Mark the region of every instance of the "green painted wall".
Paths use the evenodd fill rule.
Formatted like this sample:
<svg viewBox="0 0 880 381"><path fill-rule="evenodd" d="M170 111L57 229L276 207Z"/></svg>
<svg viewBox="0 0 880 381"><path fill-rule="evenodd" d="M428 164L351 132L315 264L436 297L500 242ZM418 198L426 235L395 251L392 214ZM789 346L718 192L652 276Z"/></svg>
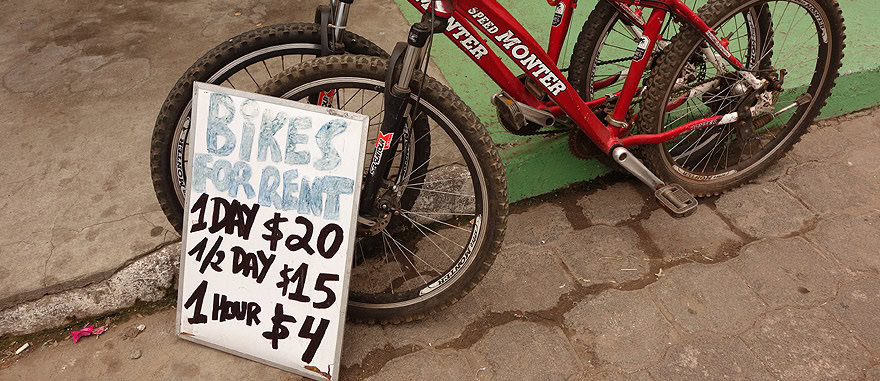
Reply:
<svg viewBox="0 0 880 381"><path fill-rule="evenodd" d="M489 98L500 90L476 65L446 38L437 38L432 51L432 60L438 65L452 88L475 112L488 128L493 139L499 146L507 167L510 201L516 201L546 193L576 182L594 179L609 171L597 160L579 160L568 153L566 136L523 138L507 133L498 122ZM842 8L847 27L847 47L842 70L832 97L823 111L822 117L832 117L880 104L880 92L875 89L880 83L880 63L874 54L877 45L869 35L870 28L880 17L880 9L874 0L838 0ZM549 24L555 9L542 0L499 0L526 28L540 43L549 40ZM573 44L596 0L581 0L576 10L560 67L567 67ZM396 0L406 17L413 23L420 18L419 12L405 0ZM512 63L506 62L517 74L521 72ZM495 49L499 56L504 55Z"/></svg>

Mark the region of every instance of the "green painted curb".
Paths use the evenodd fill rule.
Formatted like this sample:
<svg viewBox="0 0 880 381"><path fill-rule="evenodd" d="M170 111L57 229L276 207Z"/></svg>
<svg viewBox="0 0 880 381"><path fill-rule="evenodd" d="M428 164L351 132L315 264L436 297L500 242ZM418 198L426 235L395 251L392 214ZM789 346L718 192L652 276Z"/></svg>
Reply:
<svg viewBox="0 0 880 381"><path fill-rule="evenodd" d="M432 60L438 65L449 84L487 127L493 140L499 145L506 166L510 199L513 202L547 193L577 182L591 180L608 172L607 168L597 160L580 160L569 154L566 136L523 138L510 134L498 123L494 107L490 102L490 97L499 91L498 87L450 41L445 37L436 39L432 51ZM880 68L876 59L870 52L876 49L869 32L880 14L880 10L872 0L848 0L841 3L847 27L847 47L840 78L822 113L821 118L829 118L880 104L880 91L875 90L880 83ZM533 35L540 43L549 40L549 24L555 8L540 0L499 0ZM563 60L561 67L567 67L576 37L597 0L581 0L575 12L567 44L562 54ZM420 13L405 0L395 0L409 22L419 21ZM516 75L522 72L503 57ZM494 49L500 56L504 55Z"/></svg>

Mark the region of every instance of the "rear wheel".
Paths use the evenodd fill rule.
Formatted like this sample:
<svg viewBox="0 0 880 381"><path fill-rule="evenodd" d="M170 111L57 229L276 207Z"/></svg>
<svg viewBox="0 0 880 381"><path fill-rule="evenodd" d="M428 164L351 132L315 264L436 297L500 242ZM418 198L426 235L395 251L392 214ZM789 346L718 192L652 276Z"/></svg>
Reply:
<svg viewBox="0 0 880 381"><path fill-rule="evenodd" d="M711 2L700 11L701 17L718 32L719 38L729 38L732 52L756 77L769 81L769 87L757 90L747 85L742 76L725 63L727 71L718 69L710 65L704 79L691 76L693 57L701 56L702 35L693 30L685 30L675 38L649 79L641 115L642 129L647 133L660 133L699 119L722 115L758 106L766 111L751 120L693 130L665 143L641 147L646 164L663 180L680 184L697 196L714 195L747 182L777 160L795 143L820 112L834 85L840 66L845 39L843 21L838 4L833 0L720 0ZM772 19L772 33L761 35L754 49L739 51L736 47L749 13ZM807 100L799 106L783 111L785 107L791 105L796 99ZM694 89L709 89L700 96L691 96Z"/></svg>
<svg viewBox="0 0 880 381"><path fill-rule="evenodd" d="M474 114L452 91L435 80L417 73L411 83L413 108L416 114L414 126L405 134L379 197L390 204L388 215L371 219L371 225L360 223L350 283L349 316L361 321L395 323L419 319L450 305L470 291L488 270L500 246L507 214L507 192L503 164L485 129ZM330 91L339 98L330 106L371 116L369 136L376 137L384 115L384 91L387 60L362 56L335 56L316 59L293 67L276 77L260 92L309 104ZM368 140L368 154L375 147L376 138Z"/></svg>
<svg viewBox="0 0 880 381"><path fill-rule="evenodd" d="M590 100L620 92L624 85L633 56L641 39L641 28L626 21L616 7L607 1L601 0L594 7L578 36L571 58L568 79L584 100ZM672 20L668 20L661 32L661 41L656 45L652 58L641 78L644 84L672 39L679 31L682 25ZM770 33L771 23L768 12L751 12L748 21L741 30L741 34L757 40L761 36ZM605 154L599 151L580 129L572 129L569 141L570 147L575 155L582 158L597 156L604 159ZM632 120L632 116L637 115L641 107L641 97L638 93L632 102L629 124L634 127L628 133L633 134L638 133L638 124ZM707 69L706 62L695 57L691 67L696 76L704 76ZM601 119L613 109L614 103L607 102L593 110ZM730 48L735 50L748 49L754 44L739 40ZM685 0L686 5L693 9L706 2L703 0ZM643 18L647 20L647 10L640 8L645 12ZM609 160L613 168L618 166Z"/></svg>

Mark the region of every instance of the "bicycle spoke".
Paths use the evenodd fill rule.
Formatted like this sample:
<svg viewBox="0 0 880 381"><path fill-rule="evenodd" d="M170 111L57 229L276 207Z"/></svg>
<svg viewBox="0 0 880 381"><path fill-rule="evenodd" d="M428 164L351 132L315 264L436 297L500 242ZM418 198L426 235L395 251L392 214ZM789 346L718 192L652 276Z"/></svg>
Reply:
<svg viewBox="0 0 880 381"><path fill-rule="evenodd" d="M424 233L424 230L416 224L416 222L409 217L404 215L404 216L408 221L414 227L426 238L432 243L432 245L442 252L452 263L457 262L431 238L428 234Z"/></svg>
<svg viewBox="0 0 880 381"><path fill-rule="evenodd" d="M426 286L429 283L424 278L422 274L418 271L413 263L409 258L403 251L403 249L409 250L404 246L403 246L389 234L388 234L386 230L382 230L382 234L393 242L398 248L401 252L401 254L410 266L410 267L419 277Z"/></svg>
<svg viewBox="0 0 880 381"><path fill-rule="evenodd" d="M406 214L410 214L423 218L436 222L449 227L457 229L462 231L469 232L469 230L450 224L446 222L423 215L420 214L415 212L409 211L405 211L401 210L402 212Z"/></svg>
<svg viewBox="0 0 880 381"><path fill-rule="evenodd" d="M252 80L257 87L259 87L259 85L252 75L251 74L247 67L243 68L243 69Z"/></svg>
<svg viewBox="0 0 880 381"><path fill-rule="evenodd" d="M272 76L272 75L265 60L262 60L263 66L264 66L269 77L270 79Z"/></svg>

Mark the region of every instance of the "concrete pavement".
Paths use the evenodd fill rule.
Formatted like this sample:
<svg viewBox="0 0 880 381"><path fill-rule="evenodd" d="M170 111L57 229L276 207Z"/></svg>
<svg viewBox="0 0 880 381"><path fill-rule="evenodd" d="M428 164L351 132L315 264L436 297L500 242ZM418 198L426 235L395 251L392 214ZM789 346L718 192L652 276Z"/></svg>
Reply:
<svg viewBox="0 0 880 381"><path fill-rule="evenodd" d="M789 154L756 182L702 203L695 215L675 220L659 208L645 188L623 177L580 186L514 206L503 250L486 278L462 301L424 321L396 326L348 325L343 356L343 380L406 380L436 378L496 380L687 379L880 379L880 163L880 111L873 110L817 124ZM74 344L68 339L41 347L47 339L67 337L65 332L18 339L4 348L0 379L218 379L255 378L298 379L286 373L174 338L174 310L170 309L111 323L109 333ZM18 357L10 353L29 339L33 348ZM148 328L136 338L125 338L138 323Z"/></svg>
<svg viewBox="0 0 880 381"><path fill-rule="evenodd" d="M707 202L690 218L676 221L657 208L645 190L626 180L583 185L515 207L504 250L489 275L469 297L427 321L395 327L349 326L344 359L345 379L408 379L447 376L466 379L554 379L712 377L815 379L879 378L880 302L880 111L825 122L812 130L794 150L757 182ZM191 378L288 377L285 373L176 339L172 334L174 311L166 309L127 321L111 319L111 330L101 337L41 346L50 338L70 337L59 330L28 337L7 336L65 325L78 317L100 315L145 300L162 300L174 283L177 239L155 202L147 164L150 133L161 102L176 79L199 56L222 39L263 24L310 20L317 0L295 2L209 1L90 3L13 1L1 12L0 101L0 151L5 155L0 171L0 333L0 379ZM408 25L390 0L360 0L351 28L389 50L405 33ZM149 328L136 338L123 338L129 327L144 322ZM11 354L26 340L33 346L23 355ZM138 349L143 355L137 360L128 359Z"/></svg>
<svg viewBox="0 0 880 381"><path fill-rule="evenodd" d="M4 153L0 170L0 294L0 337L63 324L68 316L87 316L129 306L137 299L152 300L163 294L154 290L171 280L151 266L169 256L156 250L179 239L159 208L150 178L149 149L152 129L161 105L174 83L197 58L225 39L261 25L313 20L315 7L326 0L290 1L215 1L197 0L169 2L80 2L16 0L5 2L0 16L0 105L0 152ZM385 0L359 0L359 11L352 15L352 30L366 36L387 50L405 38L409 26L393 2ZM135 276L122 279L117 275L139 259L147 259L127 271ZM40 316L33 305L39 305L51 317ZM21 314L21 310L34 311L34 315Z"/></svg>

